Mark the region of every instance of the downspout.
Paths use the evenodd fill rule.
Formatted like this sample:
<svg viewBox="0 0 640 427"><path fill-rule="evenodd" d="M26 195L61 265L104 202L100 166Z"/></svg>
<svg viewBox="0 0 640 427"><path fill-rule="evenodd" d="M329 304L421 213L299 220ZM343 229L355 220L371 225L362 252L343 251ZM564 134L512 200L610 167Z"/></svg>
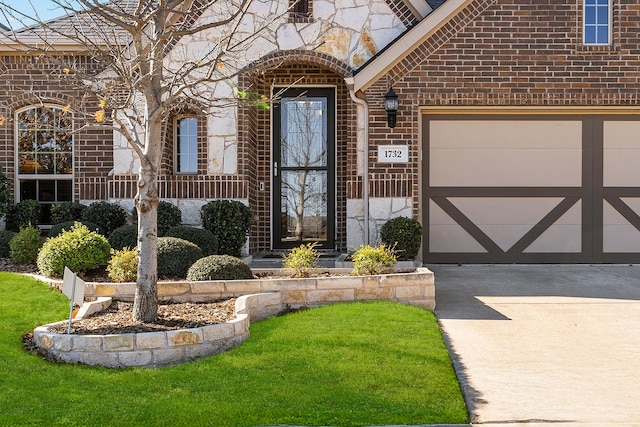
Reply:
<svg viewBox="0 0 640 427"><path fill-rule="evenodd" d="M360 141L363 148L363 167L362 171L363 179L363 205L364 235L364 244L370 245L370 229L369 206L369 192L368 161L368 154L369 114L369 107L367 102L364 98L362 92L356 93L354 90L354 79L350 77L345 79L351 99L357 104L357 136Z"/></svg>

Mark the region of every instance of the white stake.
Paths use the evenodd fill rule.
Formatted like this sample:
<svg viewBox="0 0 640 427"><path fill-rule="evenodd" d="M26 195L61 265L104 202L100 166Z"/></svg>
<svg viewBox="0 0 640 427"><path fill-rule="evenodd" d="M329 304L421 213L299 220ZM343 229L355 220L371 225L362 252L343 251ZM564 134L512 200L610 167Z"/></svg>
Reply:
<svg viewBox="0 0 640 427"><path fill-rule="evenodd" d="M77 274L78 273L73 273L72 291L71 293L72 297L71 298L70 309L68 327L67 334L71 334L71 327L73 315L73 309L75 301L74 300L73 295L75 295L76 280Z"/></svg>

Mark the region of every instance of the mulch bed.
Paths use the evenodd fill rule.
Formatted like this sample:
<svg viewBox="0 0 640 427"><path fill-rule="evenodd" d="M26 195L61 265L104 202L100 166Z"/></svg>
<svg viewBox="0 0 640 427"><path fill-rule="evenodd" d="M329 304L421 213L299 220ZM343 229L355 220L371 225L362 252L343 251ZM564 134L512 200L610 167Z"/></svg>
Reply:
<svg viewBox="0 0 640 427"><path fill-rule="evenodd" d="M161 304L158 308L158 316L155 322L151 323L140 322L132 320L133 303L114 301L109 308L86 318L72 322L71 333L84 335L91 334L101 335L152 332L192 328L214 324L222 323L236 318L235 307L235 298L209 303L187 303ZM68 324L64 323L49 327L49 331L59 333L67 333Z"/></svg>
<svg viewBox="0 0 640 427"><path fill-rule="evenodd" d="M146 332L154 332L198 327L206 325L222 323L236 318L235 307L235 298L220 301L207 303L186 303L160 304L158 308L158 319L152 323L137 322L132 319L133 304L120 301L114 301L109 308L84 319L78 319L72 323L71 334L120 334ZM36 265L30 264L18 264L8 258L0 258L0 271L35 274L39 273ZM85 281L110 281L103 271L97 270L82 276ZM62 333L67 333L67 323L48 328L51 332Z"/></svg>

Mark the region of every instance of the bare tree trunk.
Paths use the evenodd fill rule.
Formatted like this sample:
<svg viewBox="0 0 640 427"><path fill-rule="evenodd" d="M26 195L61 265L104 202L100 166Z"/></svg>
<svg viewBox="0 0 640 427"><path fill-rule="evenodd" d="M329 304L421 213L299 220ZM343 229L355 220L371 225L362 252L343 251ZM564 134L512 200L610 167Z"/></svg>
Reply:
<svg viewBox="0 0 640 427"><path fill-rule="evenodd" d="M157 289L157 209L159 200L157 182L157 173L155 168L143 164L140 171L137 194L135 200L138 217L138 263L137 283L133 311L133 319L138 321L151 322L155 321L157 317L158 302Z"/></svg>

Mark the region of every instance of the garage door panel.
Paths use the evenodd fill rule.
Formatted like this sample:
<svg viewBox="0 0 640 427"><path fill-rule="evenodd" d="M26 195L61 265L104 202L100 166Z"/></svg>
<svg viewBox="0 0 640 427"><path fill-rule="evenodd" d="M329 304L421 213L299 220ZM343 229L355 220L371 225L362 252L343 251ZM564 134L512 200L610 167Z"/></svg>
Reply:
<svg viewBox="0 0 640 427"><path fill-rule="evenodd" d="M515 225L526 225L530 226L537 223L548 213L564 199L555 197L546 198L534 197L529 198L521 197L510 197L506 198L492 197L470 197L466 198L452 197L448 199L469 218L475 223L491 225L491 224L504 225L508 224Z"/></svg>
<svg viewBox="0 0 640 427"><path fill-rule="evenodd" d="M430 120L431 149L438 149L445 148L452 149L533 149L581 149L582 145L581 134L582 124L581 120L467 120L462 119L458 120Z"/></svg>
<svg viewBox="0 0 640 427"><path fill-rule="evenodd" d="M582 203L578 201L551 225L547 228L529 245L523 251L523 253L580 253L582 250L582 241L583 237L582 232Z"/></svg>
<svg viewBox="0 0 640 427"><path fill-rule="evenodd" d="M640 198L621 198L619 199L605 200L603 207L603 251L606 253L617 253L640 252L640 218Z"/></svg>
<svg viewBox="0 0 640 427"><path fill-rule="evenodd" d="M571 149L532 149L528 150L508 149L470 149L466 150L452 149L433 149L430 153L430 172L429 179L432 186L513 186L517 187L526 186L581 186L582 182L581 173L582 169L581 150ZM510 177L507 185L505 185L505 177Z"/></svg>
<svg viewBox="0 0 640 427"><path fill-rule="evenodd" d="M429 225L429 246L433 252L452 253L458 253L462 252L475 253L485 253L488 251L475 239L455 220L433 201L430 201L429 208L431 221Z"/></svg>
<svg viewBox="0 0 640 427"><path fill-rule="evenodd" d="M603 184L607 187L615 187L640 186L640 148L633 149L604 149L603 176Z"/></svg>
<svg viewBox="0 0 640 427"><path fill-rule="evenodd" d="M526 254L537 253L580 253L582 249L582 227L579 225L555 224L548 228L545 232L528 247L522 252ZM562 262L559 258L556 262Z"/></svg>

